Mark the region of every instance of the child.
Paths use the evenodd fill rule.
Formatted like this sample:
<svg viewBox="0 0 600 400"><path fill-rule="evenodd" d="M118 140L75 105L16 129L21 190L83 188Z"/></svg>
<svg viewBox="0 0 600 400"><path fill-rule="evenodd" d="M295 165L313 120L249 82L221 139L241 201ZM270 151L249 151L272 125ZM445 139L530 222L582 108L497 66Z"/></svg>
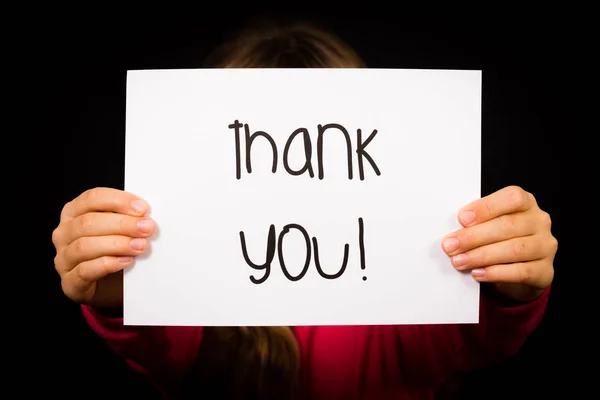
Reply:
<svg viewBox="0 0 600 400"><path fill-rule="evenodd" d="M107 188L91 189L65 205L53 237L57 253L54 265L61 277L63 291L71 299L82 304L82 311L91 328L134 369L147 376L166 398L215 398L274 399L308 398L313 399L388 399L409 398L432 399L441 385L455 373L463 372L513 356L542 319L554 273L553 262L558 245L550 230L550 217L538 207L534 196L517 187L507 187L482 199L476 199L459 211L458 217L463 228L444 237L441 245L449 257L448 267L471 271L473 278L483 283L479 324L451 325L276 327L123 327L122 312L122 270L147 248L147 239L155 232L155 221L144 216L149 207L144 200L131 193ZM304 23L244 32L236 39L219 48L208 58L208 66L228 68L362 68L366 65L349 46L330 33Z"/></svg>

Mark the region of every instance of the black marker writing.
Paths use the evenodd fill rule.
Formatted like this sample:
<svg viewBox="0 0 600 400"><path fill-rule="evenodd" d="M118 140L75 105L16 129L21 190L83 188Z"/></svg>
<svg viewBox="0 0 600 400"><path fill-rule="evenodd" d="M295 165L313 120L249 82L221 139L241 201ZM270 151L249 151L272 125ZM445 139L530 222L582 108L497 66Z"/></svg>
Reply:
<svg viewBox="0 0 600 400"><path fill-rule="evenodd" d="M250 173L252 172L251 163L251 147L254 140L258 137L262 137L266 139L270 144L272 148L273 156L272 168L272 172L275 173L277 169L277 161L278 155L277 148L276 144L274 140L270 135L265 132L261 131L257 131L250 135L250 130L248 124L244 124L245 133L246 165L247 172Z"/></svg>
<svg viewBox="0 0 600 400"><path fill-rule="evenodd" d="M273 260L276 246L275 239L275 229L274 225L270 225L267 241L266 258L265 264L260 265L256 264L251 261L248 255L245 238L244 231L239 232L241 244L243 257L248 265L254 269L259 270L265 270L263 277L257 280L254 276L250 276L250 279L253 283L258 284L265 282L269 276L271 271L271 264Z"/></svg>
<svg viewBox="0 0 600 400"><path fill-rule="evenodd" d="M312 145L309 133L306 128L299 128L292 133L286 143L284 150L283 160L286 171L292 175L301 175L307 171L312 179L314 176L314 172L312 166L311 160L312 156ZM292 170L288 162L288 156L290 147L294 139L299 133L303 133L303 138L305 154L305 163L303 167L299 170Z"/></svg>
<svg viewBox="0 0 600 400"><path fill-rule="evenodd" d="M352 171L352 146L350 137L346 129L342 126L338 124L328 124L324 126L318 124L318 132L317 153L319 172L319 179L324 179L323 158L323 136L326 130L333 128L337 129L343 134L346 141L347 154L348 170L348 179L352 179L353 176Z"/></svg>
<svg viewBox="0 0 600 400"><path fill-rule="evenodd" d="M334 279L338 278L345 272L348 262L349 244L344 244L344 255L342 265L340 269L337 273L333 274L328 274L324 272L320 264L318 252L318 241L316 237L312 238L314 249L314 259L317 271L321 277L328 279Z"/></svg>
<svg viewBox="0 0 600 400"><path fill-rule="evenodd" d="M244 126L237 120L235 120L234 123L228 126L229 129L234 129L235 139L236 162L236 179L241 179L241 166L240 143L240 134L239 129Z"/></svg>
<svg viewBox="0 0 600 400"><path fill-rule="evenodd" d="M251 155L251 148L255 139L259 137L266 139L271 146L273 155L272 168L273 173L277 172L278 154L277 146L273 138L268 133L261 131L257 131L251 134L248 124L242 124L237 120L233 121L235 122L227 127L234 130L236 151L236 178L241 180L241 160L240 128L243 127L245 132L245 157L247 174L252 172Z"/></svg>
<svg viewBox="0 0 600 400"><path fill-rule="evenodd" d="M316 237L312 237L312 248L308 232L300 224L287 224L283 228L276 241L275 226L270 224L267 240L266 259L264 265L256 264L250 260L247 249L244 231L239 232L242 252L244 259L249 266L256 270L265 270L264 275L260 279L250 276L251 282L255 284L261 284L265 282L270 275L272 262L274 257L276 246L280 266L285 277L290 281L295 282L301 280L306 274L310 265L312 255L318 273L321 277L331 280L339 278L343 275L347 268L349 260L350 248L349 244L345 244L344 248L342 264L338 271L332 274L326 273L320 263L318 241ZM287 268L283 251L283 245L285 236L289 233L291 229L296 229L301 233L304 239L306 251L306 255L303 267L299 274L295 276L291 275ZM364 227L363 218L358 218L359 230L359 248L360 266L363 271L366 267L366 258L364 242ZM366 276L363 276L362 280L366 280Z"/></svg>
<svg viewBox="0 0 600 400"><path fill-rule="evenodd" d="M366 268L365 252L364 239L364 225L363 220L364 219L360 218L358 219L359 225L359 244L360 260L361 270L365 270ZM367 276L363 276L363 281L367 280Z"/></svg>
<svg viewBox="0 0 600 400"><path fill-rule="evenodd" d="M362 143L362 133L361 129L357 129L357 147L356 152L358 155L358 164L359 174L360 180L364 180L363 157L367 159L373 169L378 177L381 173L371 156L365 151L366 146L371 142L377 133L376 129L372 131L371 135Z"/></svg>
<svg viewBox="0 0 600 400"><path fill-rule="evenodd" d="M373 157L366 151L366 147L370 144L378 133L376 128L363 142L362 130L357 128L356 151L352 152L352 142L349 132L344 126L334 123L317 126L317 137L316 146L318 177L321 180L325 178L324 163L324 140L325 132L332 129L337 130L344 138L347 157L347 175L349 180L353 180L353 154L357 154L358 173L360 181L365 179L364 158L369 163L376 175L380 176L381 172ZM313 145L308 129L302 127L293 131L286 141L283 153L283 164L286 172L293 176L300 176L307 172L311 179L315 177L312 163ZM278 150L276 142L271 135L263 131L256 131L251 134L249 124L243 124L236 120L227 127L234 130L235 141L236 179L242 179L242 145L244 149L244 155L247 174L252 173L251 148L255 138L262 137L270 144L272 151L272 163L271 172L276 173L278 164ZM305 161L303 166L298 169L293 169L289 163L289 151L294 140L299 137L303 139ZM243 127L245 143L241 143L241 131Z"/></svg>
<svg viewBox="0 0 600 400"><path fill-rule="evenodd" d="M278 243L278 255L279 261L283 274L291 281L297 281L303 278L307 272L310 265L311 255L311 246L309 236L306 230L301 226L297 224L287 224L283 229L279 236ZM295 277L288 273L283 254L283 240L286 234L289 233L290 229L296 229L300 231L304 237L306 245L306 257L304 266L300 273Z"/></svg>

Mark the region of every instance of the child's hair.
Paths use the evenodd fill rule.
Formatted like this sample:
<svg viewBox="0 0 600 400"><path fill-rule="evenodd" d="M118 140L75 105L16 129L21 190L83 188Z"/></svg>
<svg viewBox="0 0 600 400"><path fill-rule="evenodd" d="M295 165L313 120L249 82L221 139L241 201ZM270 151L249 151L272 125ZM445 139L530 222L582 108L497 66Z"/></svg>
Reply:
<svg viewBox="0 0 600 400"><path fill-rule="evenodd" d="M366 67L365 63L349 45L331 32L314 24L305 22L277 23L261 21L241 31L232 39L219 46L205 61L207 67L234 68L362 68Z"/></svg>
<svg viewBox="0 0 600 400"><path fill-rule="evenodd" d="M300 352L292 327L205 327L200 353L194 374L190 378L194 383L196 396L214 394L214 398L267 399L292 399L299 395ZM240 31L235 37L216 49L206 60L205 66L211 68L362 68L366 66L364 62L349 45L328 30L307 22L280 24L265 21Z"/></svg>

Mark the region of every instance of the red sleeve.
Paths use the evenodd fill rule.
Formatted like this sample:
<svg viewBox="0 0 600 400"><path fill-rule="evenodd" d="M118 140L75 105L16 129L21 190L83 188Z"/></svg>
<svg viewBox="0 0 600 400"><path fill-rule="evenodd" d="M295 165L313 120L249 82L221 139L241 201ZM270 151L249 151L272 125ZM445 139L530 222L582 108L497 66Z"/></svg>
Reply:
<svg viewBox="0 0 600 400"><path fill-rule="evenodd" d="M397 329L401 342L419 344L402 349L402 357L413 366L422 367L424 371L432 372L432 367L437 376L444 376L451 373L468 371L505 360L516 354L530 334L537 328L543 318L547 305L550 287L537 299L528 303L514 306L503 306L482 294L480 305L480 318L478 324L417 325L410 329Z"/></svg>
<svg viewBox="0 0 600 400"><path fill-rule="evenodd" d="M113 318L102 315L89 306L82 305L83 314L88 324L108 345L114 352L123 358L132 369L148 377L151 382L161 391L166 392L177 386L191 369L198 353L202 337L202 327L123 326L123 318Z"/></svg>

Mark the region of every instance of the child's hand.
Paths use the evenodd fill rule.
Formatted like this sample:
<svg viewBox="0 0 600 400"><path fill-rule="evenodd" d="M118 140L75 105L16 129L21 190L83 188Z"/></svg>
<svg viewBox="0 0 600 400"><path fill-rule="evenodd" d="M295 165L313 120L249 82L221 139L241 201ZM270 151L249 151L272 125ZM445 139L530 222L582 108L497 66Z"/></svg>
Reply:
<svg viewBox="0 0 600 400"><path fill-rule="evenodd" d="M147 238L155 232L155 222L144 216L149 208L146 202L131 194L120 190L105 188L95 188L85 192L64 206L58 227L53 231L52 240L56 250L55 267L61 278L63 292L74 301L91 305L100 308L118 307L122 305L122 276L121 271L132 263L134 257L143 253L148 247Z"/></svg>
<svg viewBox="0 0 600 400"><path fill-rule="evenodd" d="M464 228L446 236L442 243L442 248L450 256L454 267L460 270L470 270L473 277L479 282L492 282L501 293L515 300L526 301L536 298L551 284L554 274L553 262L557 250L558 242L551 232L551 217L539 208L533 195L518 187L512 186L505 188L465 206L459 213L459 221Z"/></svg>

